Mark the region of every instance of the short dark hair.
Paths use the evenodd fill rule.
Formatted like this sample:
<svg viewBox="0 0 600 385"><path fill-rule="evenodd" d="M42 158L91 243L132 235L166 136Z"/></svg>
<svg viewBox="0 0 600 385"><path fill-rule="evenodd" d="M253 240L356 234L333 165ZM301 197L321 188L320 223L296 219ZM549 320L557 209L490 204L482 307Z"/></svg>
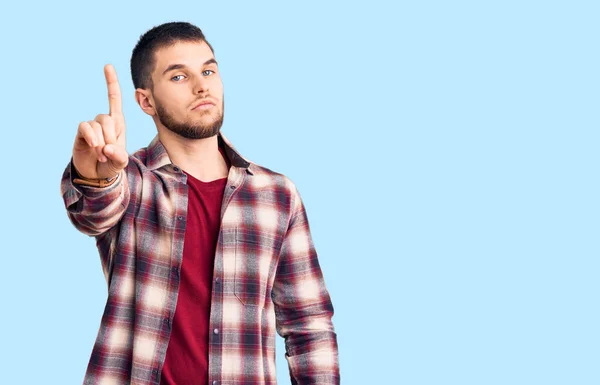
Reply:
<svg viewBox="0 0 600 385"><path fill-rule="evenodd" d="M152 88L153 84L151 74L156 63L155 52L159 49L170 46L180 41L191 42L205 42L214 54L214 50L208 42L200 28L187 22L170 22L154 27L142 35L133 50L130 64L133 83L135 88Z"/></svg>

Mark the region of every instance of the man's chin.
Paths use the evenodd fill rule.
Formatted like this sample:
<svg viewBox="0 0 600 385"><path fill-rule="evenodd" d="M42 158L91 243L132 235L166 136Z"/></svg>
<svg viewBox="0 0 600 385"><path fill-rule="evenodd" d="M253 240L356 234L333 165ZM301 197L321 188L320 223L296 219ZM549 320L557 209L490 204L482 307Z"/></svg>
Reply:
<svg viewBox="0 0 600 385"><path fill-rule="evenodd" d="M180 127L182 126L174 127L166 127L171 131L181 137L188 139L204 139L212 137L218 134L220 131L221 126L214 125L209 127Z"/></svg>
<svg viewBox="0 0 600 385"><path fill-rule="evenodd" d="M164 113L159 115L159 119L161 123L165 128L179 136L186 139L203 139L212 137L218 134L220 131L223 121L222 117L209 117L197 119L193 122L181 123L175 121ZM160 117L162 114L162 120Z"/></svg>

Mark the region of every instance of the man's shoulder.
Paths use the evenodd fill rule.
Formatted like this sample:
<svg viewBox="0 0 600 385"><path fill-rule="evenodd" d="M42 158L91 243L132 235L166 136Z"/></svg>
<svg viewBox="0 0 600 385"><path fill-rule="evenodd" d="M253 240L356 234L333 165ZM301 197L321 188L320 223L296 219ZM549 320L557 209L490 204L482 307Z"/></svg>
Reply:
<svg viewBox="0 0 600 385"><path fill-rule="evenodd" d="M157 134L148 145L139 149L129 156L130 160L134 164L141 170L149 169L150 170L156 170L166 165L171 163L168 154L166 150L160 141Z"/></svg>
<svg viewBox="0 0 600 385"><path fill-rule="evenodd" d="M129 156L130 160L136 165L138 169L143 170L148 169L153 170L157 169L166 164L170 162L167 154L162 147L154 146L151 144L145 147L140 148Z"/></svg>
<svg viewBox="0 0 600 385"><path fill-rule="evenodd" d="M148 147L142 147L137 150L132 154L130 154L130 158L131 157L145 165L147 161L148 155Z"/></svg>
<svg viewBox="0 0 600 385"><path fill-rule="evenodd" d="M295 184L289 177L284 174L253 162L250 162L249 170L252 175L247 179L253 186L261 188L276 188L283 189L287 191L295 192L296 188Z"/></svg>
<svg viewBox="0 0 600 385"><path fill-rule="evenodd" d="M130 172L141 175L147 171L148 167L148 147L140 148L134 152L129 154L129 163L127 167Z"/></svg>

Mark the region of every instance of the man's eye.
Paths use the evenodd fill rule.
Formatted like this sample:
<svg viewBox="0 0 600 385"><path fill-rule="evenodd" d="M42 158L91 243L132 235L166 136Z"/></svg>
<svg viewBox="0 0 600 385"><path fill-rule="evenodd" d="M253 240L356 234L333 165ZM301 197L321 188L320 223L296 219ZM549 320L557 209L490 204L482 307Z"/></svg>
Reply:
<svg viewBox="0 0 600 385"><path fill-rule="evenodd" d="M171 78L171 80L173 80L177 82L183 79L185 77L182 75L178 75Z"/></svg>
<svg viewBox="0 0 600 385"><path fill-rule="evenodd" d="M206 70L202 72L204 76L208 76L213 73L215 72L212 70Z"/></svg>

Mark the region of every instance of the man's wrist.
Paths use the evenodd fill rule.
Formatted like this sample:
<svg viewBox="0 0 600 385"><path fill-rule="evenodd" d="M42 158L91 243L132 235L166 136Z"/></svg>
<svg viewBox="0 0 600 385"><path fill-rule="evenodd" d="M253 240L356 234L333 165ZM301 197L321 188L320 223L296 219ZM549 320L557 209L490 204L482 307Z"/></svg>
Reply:
<svg viewBox="0 0 600 385"><path fill-rule="evenodd" d="M120 173L112 177L108 178L88 178L81 175L73 164L73 169L75 173L73 180L73 183L80 185L94 187L99 187L101 188L110 186L116 182L120 174Z"/></svg>

